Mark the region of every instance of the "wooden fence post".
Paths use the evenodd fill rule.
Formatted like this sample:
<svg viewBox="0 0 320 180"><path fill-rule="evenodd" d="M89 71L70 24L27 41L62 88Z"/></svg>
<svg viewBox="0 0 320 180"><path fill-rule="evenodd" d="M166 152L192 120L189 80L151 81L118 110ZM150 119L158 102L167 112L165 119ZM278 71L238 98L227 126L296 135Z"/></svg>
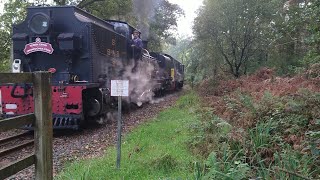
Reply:
<svg viewBox="0 0 320 180"><path fill-rule="evenodd" d="M53 180L53 169L52 150L53 146L52 143L53 139L52 118L52 114L51 87L50 82L51 74L43 72L35 72L33 75L33 83L34 87L33 92L34 96L35 116L34 132L35 144L35 155L36 159L35 164L35 178L38 180Z"/></svg>

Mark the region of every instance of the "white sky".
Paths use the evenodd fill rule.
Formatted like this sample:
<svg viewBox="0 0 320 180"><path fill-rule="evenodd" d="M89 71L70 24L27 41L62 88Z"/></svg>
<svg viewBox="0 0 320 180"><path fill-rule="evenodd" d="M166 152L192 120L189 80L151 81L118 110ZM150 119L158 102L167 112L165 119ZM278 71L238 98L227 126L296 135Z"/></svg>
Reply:
<svg viewBox="0 0 320 180"><path fill-rule="evenodd" d="M178 31L179 35L186 36L191 36L192 34L192 28L194 19L196 16L197 15L196 12L198 9L202 4L203 0L169 0L169 2L177 4L183 9L185 13L185 17L181 17L178 22Z"/></svg>

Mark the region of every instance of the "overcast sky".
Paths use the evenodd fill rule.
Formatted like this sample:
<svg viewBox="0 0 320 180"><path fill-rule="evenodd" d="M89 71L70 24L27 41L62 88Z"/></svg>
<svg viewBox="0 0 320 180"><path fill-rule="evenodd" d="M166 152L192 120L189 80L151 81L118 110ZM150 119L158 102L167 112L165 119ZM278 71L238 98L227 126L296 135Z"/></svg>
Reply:
<svg viewBox="0 0 320 180"><path fill-rule="evenodd" d="M202 5L203 0L168 0L172 3L178 4L185 12L185 17L181 17L178 23L178 27L179 35L191 35L192 33L192 31L193 21L196 16L196 12L198 8Z"/></svg>

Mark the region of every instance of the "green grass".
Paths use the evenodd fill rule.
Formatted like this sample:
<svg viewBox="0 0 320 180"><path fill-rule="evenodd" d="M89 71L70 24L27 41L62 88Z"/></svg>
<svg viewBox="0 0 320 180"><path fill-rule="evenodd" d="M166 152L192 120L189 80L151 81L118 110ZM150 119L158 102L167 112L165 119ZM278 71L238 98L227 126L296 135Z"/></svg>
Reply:
<svg viewBox="0 0 320 180"><path fill-rule="evenodd" d="M180 108L185 103L186 95L178 101L178 106L171 108L160 113L158 117L140 126L126 136L122 144L122 153L121 166L120 170L116 170L116 148L114 147L108 149L104 157L89 160L85 160L67 165L64 171L55 178L60 179L131 179L193 179L193 163L196 159L189 150L186 143L189 137L188 130L189 125L196 119L191 113L188 113L188 108Z"/></svg>

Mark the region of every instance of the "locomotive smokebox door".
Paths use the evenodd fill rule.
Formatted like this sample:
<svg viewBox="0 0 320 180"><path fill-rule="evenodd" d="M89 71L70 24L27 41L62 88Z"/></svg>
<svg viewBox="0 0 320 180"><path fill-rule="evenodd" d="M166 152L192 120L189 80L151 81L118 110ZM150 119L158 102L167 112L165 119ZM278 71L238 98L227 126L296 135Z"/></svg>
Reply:
<svg viewBox="0 0 320 180"><path fill-rule="evenodd" d="M64 50L69 51L82 49L81 48L80 38L73 33L60 33L58 37L59 46L60 50Z"/></svg>
<svg viewBox="0 0 320 180"><path fill-rule="evenodd" d="M29 43L28 40L29 38L27 34L25 33L17 33L13 35L12 38L14 44L13 48L15 48L12 50L17 51L22 51L25 47L25 45Z"/></svg>

